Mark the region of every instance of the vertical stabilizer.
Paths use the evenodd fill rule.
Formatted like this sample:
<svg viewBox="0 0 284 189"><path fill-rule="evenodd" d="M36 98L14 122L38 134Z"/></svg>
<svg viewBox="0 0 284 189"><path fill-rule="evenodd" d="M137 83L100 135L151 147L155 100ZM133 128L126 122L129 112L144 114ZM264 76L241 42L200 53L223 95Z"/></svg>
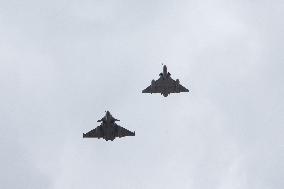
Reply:
<svg viewBox="0 0 284 189"><path fill-rule="evenodd" d="M165 64L163 67L163 75L165 79L167 75L167 66Z"/></svg>

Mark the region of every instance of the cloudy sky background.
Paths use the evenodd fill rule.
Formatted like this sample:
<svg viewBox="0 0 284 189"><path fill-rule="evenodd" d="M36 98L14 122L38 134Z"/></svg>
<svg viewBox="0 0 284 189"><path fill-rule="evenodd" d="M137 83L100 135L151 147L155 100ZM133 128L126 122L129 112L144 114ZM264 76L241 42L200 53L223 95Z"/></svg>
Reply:
<svg viewBox="0 0 284 189"><path fill-rule="evenodd" d="M284 185L284 143L283 134L284 117L283 82L284 4L282 0L263 1L240 0L142 1L111 0L107 1L81 0L22 1L12 0L8 1L0 0L0 151L0 189L76 189L80 188L113 189L139 188L162 189L179 188L198 189L282 189ZM82 139L82 134L98 126L97 120L103 116L105 110L110 110L113 116L121 120L120 125L137 133L135 137L128 137L109 142L102 140ZM160 95L149 95L140 93L162 70L161 62L166 64L174 79L179 78L182 84L191 91L165 98Z"/></svg>

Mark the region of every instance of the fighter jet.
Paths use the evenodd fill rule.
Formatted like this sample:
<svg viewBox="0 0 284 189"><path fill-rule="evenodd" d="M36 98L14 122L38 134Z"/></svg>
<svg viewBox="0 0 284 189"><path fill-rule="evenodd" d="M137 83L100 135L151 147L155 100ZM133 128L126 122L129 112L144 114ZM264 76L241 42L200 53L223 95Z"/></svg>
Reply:
<svg viewBox="0 0 284 189"><path fill-rule="evenodd" d="M171 78L171 74L167 71L167 67L165 64L163 67L163 72L159 74L160 78L157 80L155 80L153 79L150 86L143 90L142 93L160 93L165 97L166 97L171 93L189 92L189 90L185 88L185 87L181 85L179 79L174 80L174 79Z"/></svg>
<svg viewBox="0 0 284 189"><path fill-rule="evenodd" d="M102 138L106 140L106 141L110 140L112 141L117 137L122 138L120 137L131 136L135 136L135 132L132 132L116 124L115 121L121 121L117 119L116 119L111 115L109 111L106 111L106 112L105 116L101 119L96 122L101 122L101 125L90 131L86 133L83 133L83 138L98 138L98 139Z"/></svg>

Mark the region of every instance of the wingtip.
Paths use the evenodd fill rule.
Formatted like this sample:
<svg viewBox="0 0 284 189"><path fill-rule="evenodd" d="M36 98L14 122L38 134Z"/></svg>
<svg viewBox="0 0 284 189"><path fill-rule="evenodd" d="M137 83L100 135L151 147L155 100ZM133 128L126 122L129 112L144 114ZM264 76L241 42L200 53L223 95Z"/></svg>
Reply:
<svg viewBox="0 0 284 189"><path fill-rule="evenodd" d="M145 89L141 91L143 92L141 93L147 93L146 89Z"/></svg>

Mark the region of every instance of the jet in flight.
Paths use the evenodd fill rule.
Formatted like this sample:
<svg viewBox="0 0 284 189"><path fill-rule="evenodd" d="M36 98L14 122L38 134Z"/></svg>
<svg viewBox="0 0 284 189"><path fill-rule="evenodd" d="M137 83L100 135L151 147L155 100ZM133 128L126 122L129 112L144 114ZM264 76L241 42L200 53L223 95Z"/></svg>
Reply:
<svg viewBox="0 0 284 189"><path fill-rule="evenodd" d="M112 141L117 137L122 138L120 137L131 136L135 136L135 132L132 132L116 124L115 121L121 121L117 119L116 119L111 115L109 111L106 111L106 115L101 119L96 122L101 122L101 125L90 131L86 133L83 133L83 138L98 138L98 139L102 138L106 140L106 141L110 140Z"/></svg>
<svg viewBox="0 0 284 189"><path fill-rule="evenodd" d="M185 88L185 87L181 85L179 79L174 80L174 79L171 78L171 74L167 71L167 68L165 64L163 67L163 72L159 74L160 78L157 80L155 80L153 79L150 86L143 90L142 93L160 93L165 97L166 97L171 93L189 92L189 90Z"/></svg>

